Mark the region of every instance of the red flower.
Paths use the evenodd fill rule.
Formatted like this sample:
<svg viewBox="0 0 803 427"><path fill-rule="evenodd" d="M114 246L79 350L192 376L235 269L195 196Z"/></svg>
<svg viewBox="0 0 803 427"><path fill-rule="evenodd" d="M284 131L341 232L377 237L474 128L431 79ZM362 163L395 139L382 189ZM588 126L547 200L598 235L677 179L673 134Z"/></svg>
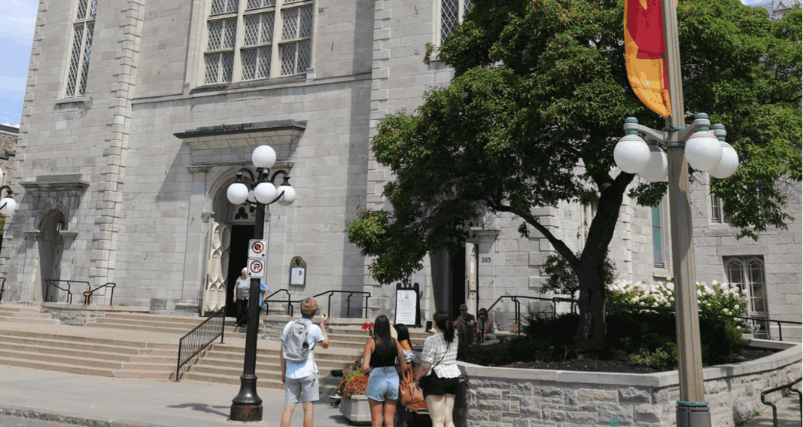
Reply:
<svg viewBox="0 0 803 427"><path fill-rule="evenodd" d="M371 323L365 322L362 327L362 330L373 329L374 325L372 321Z"/></svg>

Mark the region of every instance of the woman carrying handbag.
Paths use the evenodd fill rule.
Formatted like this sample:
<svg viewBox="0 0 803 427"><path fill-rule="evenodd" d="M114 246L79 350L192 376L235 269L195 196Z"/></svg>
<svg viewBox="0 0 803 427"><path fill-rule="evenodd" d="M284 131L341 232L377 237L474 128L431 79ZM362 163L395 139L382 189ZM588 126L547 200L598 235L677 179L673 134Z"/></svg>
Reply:
<svg viewBox="0 0 803 427"><path fill-rule="evenodd" d="M364 373L370 371L366 393L370 408L373 427L382 427L384 421L386 427L392 427L396 408L396 402L399 397L399 377L395 366L398 359L404 372L407 366L401 345L391 337L390 323L386 315L381 315L374 321L374 337L366 342L364 349L363 360L361 368Z"/></svg>
<svg viewBox="0 0 803 427"><path fill-rule="evenodd" d="M436 334L429 337L425 341L422 356L422 363L418 369L416 378L420 378L419 383L425 399L433 427L454 427L452 415L459 382L460 371L456 364L458 341L453 324L445 311L439 311L433 317Z"/></svg>

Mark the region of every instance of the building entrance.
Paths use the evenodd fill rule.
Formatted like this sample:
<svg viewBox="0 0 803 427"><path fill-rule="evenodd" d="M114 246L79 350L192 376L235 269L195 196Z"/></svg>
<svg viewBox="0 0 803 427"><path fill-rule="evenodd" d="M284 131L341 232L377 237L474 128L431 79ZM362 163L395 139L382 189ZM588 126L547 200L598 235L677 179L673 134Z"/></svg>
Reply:
<svg viewBox="0 0 803 427"><path fill-rule="evenodd" d="M61 277L61 260L63 255L64 245L64 241L63 237L60 233L65 224L64 214L57 210L49 214L44 221L42 225L43 236L39 243L40 245L40 294L37 299L43 299L48 295L47 280L59 280ZM53 287L48 298L52 301L58 301L60 296L57 289Z"/></svg>
<svg viewBox="0 0 803 427"><path fill-rule="evenodd" d="M240 225L234 224L232 227L231 244L229 248L229 263L227 275L226 308L226 317L236 317L236 304L232 303L235 293L236 281L241 275L241 270L247 266L248 244L249 240L254 238L254 225Z"/></svg>

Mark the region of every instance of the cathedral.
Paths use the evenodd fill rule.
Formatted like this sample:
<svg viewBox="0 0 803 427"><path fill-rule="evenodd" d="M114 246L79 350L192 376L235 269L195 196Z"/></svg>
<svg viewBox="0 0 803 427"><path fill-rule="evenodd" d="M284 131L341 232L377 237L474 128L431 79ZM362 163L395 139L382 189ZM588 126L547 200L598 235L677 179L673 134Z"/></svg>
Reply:
<svg viewBox="0 0 803 427"><path fill-rule="evenodd" d="M232 297L232 285L246 264L248 240L254 238L254 208L230 203L225 192L241 168L252 168L251 154L256 146L270 145L279 157L273 170L286 170L298 196L293 206L270 205L263 224L269 249L265 280L277 301L320 294L331 290L357 292L332 295L332 316L341 317L394 313L395 288L373 282L359 249L348 242L344 226L363 208L381 209L390 206L380 193L392 174L375 160L369 144L384 116L403 109L413 113L428 89L448 86L453 72L440 61L423 62L427 42L438 46L471 7L471 0L66 0L40 2L12 180L18 210L7 220L0 260L0 277L6 278L3 304L37 304L68 301L67 288L79 304L83 290L114 282L114 292L100 291L92 303L148 307L151 313L202 315L223 308ZM729 226L720 201L709 194L708 174L700 174L692 189L694 240L698 280L735 282L750 290L750 315L801 321L801 189L791 190L788 211L796 219L787 230L767 230L758 241L734 239L739 230ZM538 296L545 281L541 267L554 248L535 231L525 238L516 231L521 221L502 214L477 219L463 251L431 254L412 281L419 284L423 316L444 308L454 313L465 302L473 313L506 295ZM672 278L667 199L653 209L625 199L609 255L621 280L655 282ZM573 250L581 251L596 206L565 203L533 212ZM505 299L491 312L501 329L513 322L514 304ZM291 270L303 265L304 281L292 280ZM523 313L544 310L538 302L522 306Z"/></svg>

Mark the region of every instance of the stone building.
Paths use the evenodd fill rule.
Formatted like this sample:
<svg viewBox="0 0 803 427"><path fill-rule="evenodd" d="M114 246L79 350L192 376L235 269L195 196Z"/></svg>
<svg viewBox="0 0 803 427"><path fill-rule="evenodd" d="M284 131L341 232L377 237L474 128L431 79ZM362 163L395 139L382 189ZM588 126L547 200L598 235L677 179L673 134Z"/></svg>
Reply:
<svg viewBox="0 0 803 427"><path fill-rule="evenodd" d="M152 312L199 314L222 306L230 299L231 283L245 263L246 242L253 235L253 212L246 206L231 206L224 193L240 168L249 166L254 146L269 143L279 155L277 167L288 171L299 198L291 207L272 205L265 226L269 242L268 283L272 290L287 289L294 300L332 290L371 292L368 305L373 314L392 311L395 289L376 285L367 274L366 261L344 235L345 221L354 218L359 207L388 207L380 192L391 176L373 157L369 143L384 115L403 109L413 112L427 89L449 85L453 72L440 61L422 62L426 43L438 44L471 7L471 0L73 0L40 2L13 181L20 205L8 229L13 238L0 257L0 273L9 279L11 300L23 304L64 297L56 291L48 294L48 280L87 280L94 286L116 282L114 303L151 307ZM421 284L424 315L469 301L472 312L504 295L535 295L544 281L539 268L553 248L535 232L523 239L516 230L521 221L503 215L478 218L464 252L433 254L413 281ZM712 220L705 176L695 190L698 276L705 280L724 278L730 257L745 257L743 269L761 263L768 315L800 319L800 222L751 246L731 239L736 230ZM647 281L671 277L666 225L667 208L646 209L626 200L610 252L621 278ZM537 210L541 220L576 250L581 250L594 206L564 205ZM331 297L335 316L358 315L362 299L340 294ZM307 268L305 285L290 285L290 262L301 257ZM508 301L493 311L502 328L510 324L512 307ZM789 208L797 219L800 213L799 190ZM796 305L783 305L796 284Z"/></svg>
<svg viewBox="0 0 803 427"><path fill-rule="evenodd" d="M6 185L10 185L13 172L14 158L16 151L17 141L19 130L16 126L0 125L0 170L2 170L3 178L0 182L0 186ZM0 214L0 252L2 252L3 243L3 234L5 230L5 217Z"/></svg>

